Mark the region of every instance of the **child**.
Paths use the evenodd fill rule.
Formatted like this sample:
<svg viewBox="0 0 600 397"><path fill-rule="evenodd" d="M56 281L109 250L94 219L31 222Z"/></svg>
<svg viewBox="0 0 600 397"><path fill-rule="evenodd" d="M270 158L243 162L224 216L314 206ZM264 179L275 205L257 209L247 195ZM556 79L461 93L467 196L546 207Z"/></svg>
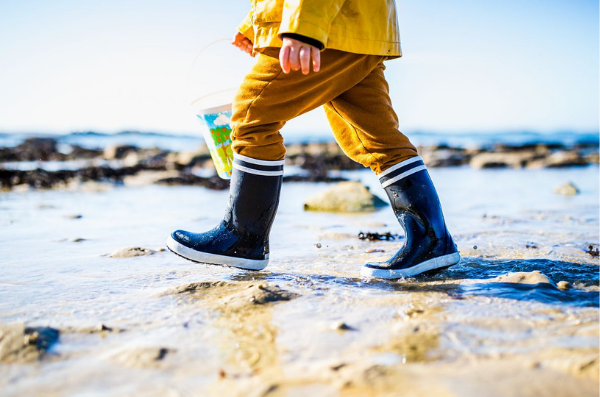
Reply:
<svg viewBox="0 0 600 397"><path fill-rule="evenodd" d="M260 271L267 265L269 253L268 237L278 204L282 180L285 149L280 130L288 120L323 105L337 142L348 156L376 173L390 200L393 210L407 235L403 248L385 263L367 263L360 272L364 276L391 279L407 277L456 264L461 258L446 227L437 194L423 162L406 136L398 130L398 119L391 105L388 85L384 76L384 61L401 56L395 4L392 0L265 0L253 2L253 9L234 36L233 44L258 58L239 89L233 102L232 127L234 159L229 205L223 221L205 234L176 230L167 241L168 248L177 254L194 261Z"/></svg>

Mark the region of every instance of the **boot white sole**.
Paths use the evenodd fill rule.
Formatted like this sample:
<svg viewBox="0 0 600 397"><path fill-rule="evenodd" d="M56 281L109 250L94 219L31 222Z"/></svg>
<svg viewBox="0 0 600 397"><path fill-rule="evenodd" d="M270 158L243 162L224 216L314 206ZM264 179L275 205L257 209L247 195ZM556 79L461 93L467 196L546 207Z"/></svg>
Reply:
<svg viewBox="0 0 600 397"><path fill-rule="evenodd" d="M396 279L412 277L425 272L454 265L460 261L460 254L457 252L455 253L431 259L409 268L393 270L391 269L377 269L363 266L360 273L362 277L369 277L385 279Z"/></svg>
<svg viewBox="0 0 600 397"><path fill-rule="evenodd" d="M194 250L181 244L171 237L170 235L166 242L167 247L174 253L185 258L195 262L218 265L233 267L248 270L262 270L268 265L268 254L264 260L254 260L206 253Z"/></svg>

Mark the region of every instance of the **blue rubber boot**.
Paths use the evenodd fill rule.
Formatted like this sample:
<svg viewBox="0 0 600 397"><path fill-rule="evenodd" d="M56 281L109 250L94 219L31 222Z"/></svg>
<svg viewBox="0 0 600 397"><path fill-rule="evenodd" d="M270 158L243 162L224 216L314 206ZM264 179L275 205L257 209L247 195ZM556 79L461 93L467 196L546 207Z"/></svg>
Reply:
<svg viewBox="0 0 600 397"><path fill-rule="evenodd" d="M460 260L460 255L445 223L439 199L433 183L421 158L417 156L398 164L379 174L380 181L388 196L395 214L399 222L405 230L405 242L402 248L389 260L379 263L369 263L363 266L361 276L388 279L396 279L410 277L429 271L443 268L457 264Z"/></svg>
<svg viewBox="0 0 600 397"><path fill-rule="evenodd" d="M269 257L269 234L278 206L283 174L283 161L271 161L259 160L235 154L230 187L230 201L223 220L212 230L202 233L194 233L182 230L175 230L167 240L167 247L176 254L192 261L203 263L227 266L249 270L262 270L267 266Z"/></svg>

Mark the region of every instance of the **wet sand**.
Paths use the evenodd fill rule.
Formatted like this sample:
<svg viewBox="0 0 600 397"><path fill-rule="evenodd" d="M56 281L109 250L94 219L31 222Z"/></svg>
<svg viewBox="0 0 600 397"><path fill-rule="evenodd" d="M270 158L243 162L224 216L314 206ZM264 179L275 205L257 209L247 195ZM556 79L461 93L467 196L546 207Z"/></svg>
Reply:
<svg viewBox="0 0 600 397"><path fill-rule="evenodd" d="M0 395L20 395L283 396L598 396L599 365L598 260L587 251L598 246L598 166L557 170L475 170L468 168L431 169L451 228L463 257L461 264L435 275L393 282L360 279L360 266L367 261L386 258L401 246L403 241L361 241L358 232L401 233L389 207L373 213L353 215L303 212L303 200L330 185L311 183L284 184L281 205L271 238L271 262L264 272L248 272L191 263L162 250L167 234L177 228L202 231L216 224L224 210L227 192L195 187L145 186L128 179L123 187L91 182L64 190L6 192L0 195L0 258ZM375 178L368 172L341 172L344 177L361 180L384 199ZM555 194L553 188L569 180L579 187L581 194L568 197ZM59 340L44 339L43 326L60 331ZM110 255L129 246L137 249Z"/></svg>

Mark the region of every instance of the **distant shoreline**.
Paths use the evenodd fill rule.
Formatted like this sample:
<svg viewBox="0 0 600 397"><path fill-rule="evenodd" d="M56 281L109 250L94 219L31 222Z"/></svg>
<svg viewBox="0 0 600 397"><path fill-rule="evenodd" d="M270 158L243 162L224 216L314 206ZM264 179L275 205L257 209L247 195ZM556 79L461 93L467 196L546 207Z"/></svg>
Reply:
<svg viewBox="0 0 600 397"><path fill-rule="evenodd" d="M122 183L124 179L144 174L146 184L153 183L168 185L195 185L217 190L228 189L228 181L217 178L211 155L201 139L193 138L197 145L190 145L188 140L184 150L163 149L154 141L146 141L144 145L119 141L106 142L102 148L91 148L70 141L51 137L36 137L27 139L15 146L0 146L0 190L10 190L18 186L28 186L32 188L52 188L65 186L73 182L99 182ZM599 150L597 142L583 142L574 143L527 143L523 144L495 143L481 147L467 148L443 144L418 146L419 153L428 167L446 167L469 166L476 169L499 168L560 168L599 165ZM284 182L336 182L344 179L330 173L334 171L358 170L365 168L347 157L335 142L299 143L286 145L286 166L295 172L284 177Z"/></svg>
<svg viewBox="0 0 600 397"><path fill-rule="evenodd" d="M189 150L191 144L203 145L204 140L200 131L196 135L190 134L180 134L159 132L123 131L115 133L108 133L93 131L78 131L64 134L25 132L14 133L0 132L0 147L14 147L31 138L50 138L55 140L59 143L81 146L87 149L102 149L109 145L130 145L145 149L156 147L165 150L176 151ZM447 146L457 148L470 148L493 149L493 145L500 144L518 146L538 144L559 144L569 148L578 145L596 146L600 145L600 132L592 132L559 131L548 133L529 131L514 132L456 133L446 133L422 131L406 132L406 134L416 146ZM334 136L329 132L286 133L284 130L283 134L286 144L298 144L327 143L334 142Z"/></svg>

